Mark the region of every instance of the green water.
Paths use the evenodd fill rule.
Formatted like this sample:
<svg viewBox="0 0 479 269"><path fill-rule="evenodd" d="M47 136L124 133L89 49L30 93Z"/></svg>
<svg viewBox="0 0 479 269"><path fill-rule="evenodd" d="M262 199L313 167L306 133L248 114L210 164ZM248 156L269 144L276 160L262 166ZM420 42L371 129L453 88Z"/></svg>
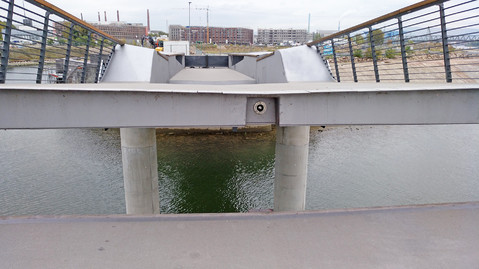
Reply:
<svg viewBox="0 0 479 269"><path fill-rule="evenodd" d="M168 213L232 212L240 212L272 208L273 204L272 188L273 184L274 152L275 142L266 136L252 135L247 136L239 134L235 135L162 136L158 137L158 155L160 198L160 211Z"/></svg>

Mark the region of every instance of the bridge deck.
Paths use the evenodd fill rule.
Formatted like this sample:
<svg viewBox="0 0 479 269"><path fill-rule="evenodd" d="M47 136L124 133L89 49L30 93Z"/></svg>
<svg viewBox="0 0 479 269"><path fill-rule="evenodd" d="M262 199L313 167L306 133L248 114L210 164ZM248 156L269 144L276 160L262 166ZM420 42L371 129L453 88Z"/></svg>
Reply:
<svg viewBox="0 0 479 269"><path fill-rule="evenodd" d="M391 208L382 208L355 210L288 213L207 214L138 216L27 217L5 217L0 219L0 259L4 268L475 268L479 262L479 203L469 203Z"/></svg>

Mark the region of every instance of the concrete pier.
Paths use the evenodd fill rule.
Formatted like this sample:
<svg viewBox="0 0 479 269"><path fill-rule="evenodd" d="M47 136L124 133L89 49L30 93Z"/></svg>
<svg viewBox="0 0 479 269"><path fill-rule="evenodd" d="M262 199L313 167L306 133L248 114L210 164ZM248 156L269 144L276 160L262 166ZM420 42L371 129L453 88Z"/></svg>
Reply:
<svg viewBox="0 0 479 269"><path fill-rule="evenodd" d="M154 214L159 213L159 200L157 158L156 137L155 128L120 128L123 168L126 209L126 214Z"/></svg>
<svg viewBox="0 0 479 269"><path fill-rule="evenodd" d="M303 211L305 207L306 187L308 162L309 136L310 126L296 126L292 127L277 127L276 148L275 176L274 189L274 211Z"/></svg>

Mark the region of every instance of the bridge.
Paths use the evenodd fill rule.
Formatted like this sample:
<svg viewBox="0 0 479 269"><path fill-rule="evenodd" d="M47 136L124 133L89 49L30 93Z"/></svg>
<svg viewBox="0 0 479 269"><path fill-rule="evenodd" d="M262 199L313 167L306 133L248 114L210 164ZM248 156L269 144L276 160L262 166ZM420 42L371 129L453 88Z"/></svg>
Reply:
<svg viewBox="0 0 479 269"><path fill-rule="evenodd" d="M327 211L305 211L308 150L310 126L359 125L479 124L479 87L476 49L455 47L448 43L448 27L478 16L474 11L478 9L476 1L424 1L303 46L266 53L235 54L203 57L160 53L150 49L126 45L45 1L27 0L33 6L25 8L10 0L2 10L6 11L0 80L0 129L97 128L120 128L127 216L53 216L0 217L1 261L7 268L44 267L199 267L203 268L216 267L362 267L472 267L478 264L479 207L476 201L468 203ZM159 215L158 180L155 128L182 127L237 127L274 123L277 131L274 192L274 212L267 213ZM411 21L409 37L419 26L413 20L423 20L428 16L436 16L441 33L441 44L430 44L442 58L440 69L442 83L410 83L416 80L426 81L431 77L415 77L409 67L427 52L418 47L415 54L408 53L403 22ZM30 46L35 52L24 50L11 43L13 24L22 20L19 10L29 12L36 22L42 23L40 39ZM22 54L34 54L33 83L9 83L8 66L18 62ZM400 52L399 68L381 60L380 47L388 43L375 38L380 33L394 32L398 26L399 43L388 48ZM64 51L60 64L62 70L53 84L47 83L45 63L56 57L47 50ZM73 55L83 63L77 84L69 84L70 61ZM370 47L371 59L363 61L369 68L355 64L361 58L353 53L364 46ZM358 36L366 28L369 42L360 43ZM339 53L348 53L347 68L338 58ZM65 38L65 44L51 43L55 36ZM455 61L464 56L460 51L468 52L467 63ZM87 32L82 36L75 35L80 27ZM393 83L376 83L389 79ZM345 83L347 75L353 83ZM426 22L422 29L432 27ZM451 20L460 13L461 19ZM361 77L360 72L370 72Z"/></svg>

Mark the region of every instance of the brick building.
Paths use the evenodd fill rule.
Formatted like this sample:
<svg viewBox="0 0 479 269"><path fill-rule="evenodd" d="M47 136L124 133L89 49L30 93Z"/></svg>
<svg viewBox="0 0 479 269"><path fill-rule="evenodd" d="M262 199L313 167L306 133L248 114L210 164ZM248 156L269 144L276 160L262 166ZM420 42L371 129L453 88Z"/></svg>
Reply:
<svg viewBox="0 0 479 269"><path fill-rule="evenodd" d="M143 35L147 35L148 31L147 26L145 26L141 23L137 23L115 22L109 23L90 23L99 29L112 36L118 39L128 42L141 39Z"/></svg>
<svg viewBox="0 0 479 269"><path fill-rule="evenodd" d="M137 40L141 40L142 36L143 36L148 34L147 27L140 23L113 22L109 23L103 23L93 22L89 24L91 24L102 31L120 40L125 40L128 44ZM62 36L66 39L68 36L70 22L59 22L61 23L54 22L54 31L57 36Z"/></svg>
<svg viewBox="0 0 479 269"><path fill-rule="evenodd" d="M230 44L238 44L249 45L253 43L253 31L254 30L240 27L231 27L227 28L223 27L209 27L209 38L211 43ZM179 40L188 41L188 35L191 34L191 42L201 42L208 43L207 36L207 28L203 26L191 26L190 32L187 26L186 27L179 25L169 25L169 39L173 41L181 41Z"/></svg>

